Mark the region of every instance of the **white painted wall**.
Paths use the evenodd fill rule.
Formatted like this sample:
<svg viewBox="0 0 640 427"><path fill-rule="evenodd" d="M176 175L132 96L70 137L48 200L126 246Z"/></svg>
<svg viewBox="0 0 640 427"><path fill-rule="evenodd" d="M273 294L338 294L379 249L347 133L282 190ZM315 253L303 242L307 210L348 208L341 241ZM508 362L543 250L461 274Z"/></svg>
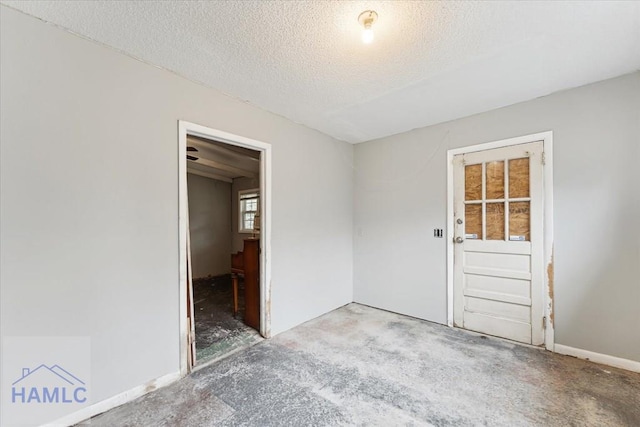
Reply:
<svg viewBox="0 0 640 427"><path fill-rule="evenodd" d="M259 179L255 178L242 177L234 179L232 185L232 251L235 253L244 249L244 239L252 237L252 234L238 232L239 226L239 201L238 192L243 190L254 189L258 189L260 186Z"/></svg>
<svg viewBox="0 0 640 427"><path fill-rule="evenodd" d="M628 75L462 119L415 130L379 140L357 145L355 150L356 178L354 224L354 301L446 324L446 241L433 236L433 228L446 228L446 150L454 148L550 130L554 132L555 314L556 343L640 362L640 166L640 72Z"/></svg>
<svg viewBox="0 0 640 427"><path fill-rule="evenodd" d="M193 174L187 174L189 209L189 224L191 248L192 272L194 278L221 275L230 273L231 264L230 260L231 248L231 184Z"/></svg>
<svg viewBox="0 0 640 427"><path fill-rule="evenodd" d="M91 336L92 401L99 401L179 369L178 120L181 119L273 144L272 205L272 333L278 333L352 301L352 146L137 60L0 5L0 155L0 316L2 336L41 335Z"/></svg>

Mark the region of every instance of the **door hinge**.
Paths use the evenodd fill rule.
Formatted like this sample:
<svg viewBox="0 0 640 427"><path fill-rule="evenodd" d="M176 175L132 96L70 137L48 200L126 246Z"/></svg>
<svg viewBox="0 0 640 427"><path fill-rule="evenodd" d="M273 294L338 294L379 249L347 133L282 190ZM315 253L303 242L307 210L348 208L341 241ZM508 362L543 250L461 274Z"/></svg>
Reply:
<svg viewBox="0 0 640 427"><path fill-rule="evenodd" d="M542 152L541 161L542 161L542 165L545 165L546 163L546 157L545 152Z"/></svg>
<svg viewBox="0 0 640 427"><path fill-rule="evenodd" d="M547 324L546 319L547 319L545 315L542 319L542 328L545 329L546 329Z"/></svg>

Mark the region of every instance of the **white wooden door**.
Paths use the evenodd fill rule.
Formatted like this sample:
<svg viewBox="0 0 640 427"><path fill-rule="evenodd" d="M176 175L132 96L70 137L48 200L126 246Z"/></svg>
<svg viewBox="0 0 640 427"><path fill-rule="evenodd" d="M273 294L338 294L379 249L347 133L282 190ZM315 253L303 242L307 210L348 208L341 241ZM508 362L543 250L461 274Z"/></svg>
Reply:
<svg viewBox="0 0 640 427"><path fill-rule="evenodd" d="M543 145L542 141L458 155L454 157L454 326L535 345L544 344L543 276Z"/></svg>

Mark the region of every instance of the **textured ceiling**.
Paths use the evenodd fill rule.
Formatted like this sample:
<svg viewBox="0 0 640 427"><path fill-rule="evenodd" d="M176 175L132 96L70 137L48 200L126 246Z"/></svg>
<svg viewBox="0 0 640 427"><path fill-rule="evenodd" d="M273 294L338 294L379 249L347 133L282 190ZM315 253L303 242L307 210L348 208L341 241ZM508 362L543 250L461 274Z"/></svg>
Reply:
<svg viewBox="0 0 640 427"><path fill-rule="evenodd" d="M365 141L497 108L640 69L640 2L524 2L315 1L9 1L0 2L63 27L235 97L348 142ZM365 9L375 9L380 17L374 25L375 41L367 46L361 42L357 15Z"/></svg>

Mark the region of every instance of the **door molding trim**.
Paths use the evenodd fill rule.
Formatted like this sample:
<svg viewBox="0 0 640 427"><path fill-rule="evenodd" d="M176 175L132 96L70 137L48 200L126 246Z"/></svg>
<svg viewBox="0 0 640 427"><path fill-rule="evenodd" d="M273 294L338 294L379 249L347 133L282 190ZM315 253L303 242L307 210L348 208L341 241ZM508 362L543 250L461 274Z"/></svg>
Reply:
<svg viewBox="0 0 640 427"><path fill-rule="evenodd" d="M271 144L192 123L187 121L178 120L178 161L179 235L179 328L180 334L179 347L180 372L182 377L189 373L188 358L188 344L187 299L187 270L186 259L187 249L186 244L188 211L187 188L187 134L226 143L232 145L247 148L261 152L260 161L261 226L260 283L260 334L267 339L271 336L271 187L272 156Z"/></svg>
<svg viewBox="0 0 640 427"><path fill-rule="evenodd" d="M554 282L553 245L554 240L553 227L553 131L546 131L539 133L533 134L484 143L453 149L447 150L447 302L447 326L454 327L453 320L454 313L453 300L454 290L453 286L454 270L454 220L453 216L454 210L454 175L453 160L456 155L505 147L539 141L543 142L544 163L543 168L543 230L544 240L543 245L545 270L543 275L545 292L544 305L544 315L546 320L545 331L545 348L554 352L554 307L553 302Z"/></svg>

